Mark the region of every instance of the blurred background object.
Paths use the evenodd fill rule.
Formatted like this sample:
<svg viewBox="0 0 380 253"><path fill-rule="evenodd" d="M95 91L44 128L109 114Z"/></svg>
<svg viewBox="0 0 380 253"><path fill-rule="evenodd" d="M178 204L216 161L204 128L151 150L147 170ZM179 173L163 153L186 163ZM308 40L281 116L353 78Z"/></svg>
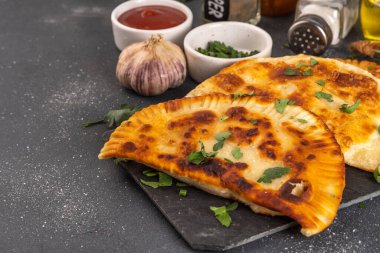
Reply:
<svg viewBox="0 0 380 253"><path fill-rule="evenodd" d="M380 0L362 0L361 11L361 22L363 33L364 38L368 40L373 40L380 41Z"/></svg>
<svg viewBox="0 0 380 253"><path fill-rule="evenodd" d="M261 2L261 15L264 16L272 16L270 17L278 16L282 16L287 15L295 11L296 3L297 5L297 0L264 0L262 1Z"/></svg>

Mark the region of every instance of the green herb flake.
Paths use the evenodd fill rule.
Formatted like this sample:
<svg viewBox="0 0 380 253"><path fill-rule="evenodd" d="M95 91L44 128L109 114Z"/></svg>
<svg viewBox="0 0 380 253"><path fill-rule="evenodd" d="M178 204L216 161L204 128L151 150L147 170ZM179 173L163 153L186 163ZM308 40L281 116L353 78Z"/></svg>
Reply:
<svg viewBox="0 0 380 253"><path fill-rule="evenodd" d="M177 182L176 185L178 187L185 187L190 186L188 184L181 182Z"/></svg>
<svg viewBox="0 0 380 253"><path fill-rule="evenodd" d="M187 195L187 190L183 189L182 188L179 192L179 196L182 197L186 197Z"/></svg>
<svg viewBox="0 0 380 253"><path fill-rule="evenodd" d="M129 160L125 158L115 158L114 161L115 164L118 165L122 162L126 162Z"/></svg>
<svg viewBox="0 0 380 253"><path fill-rule="evenodd" d="M379 168L380 170L380 164L379 164L374 171L373 174L375 181L380 184L380 173Z"/></svg>
<svg viewBox="0 0 380 253"><path fill-rule="evenodd" d="M359 98L353 105L349 106L348 104L344 104L339 108L342 112L350 114L354 112L358 107L361 101Z"/></svg>
<svg viewBox="0 0 380 253"><path fill-rule="evenodd" d="M328 101L328 102L332 102L335 100L331 99L334 97L330 94L326 93L322 91L319 91L314 94L316 98L317 97L319 99L324 99Z"/></svg>
<svg viewBox="0 0 380 253"><path fill-rule="evenodd" d="M374 68L374 66L369 66L368 65L367 70L373 70Z"/></svg>
<svg viewBox="0 0 380 253"><path fill-rule="evenodd" d="M230 46L229 46L222 42L218 41L211 41L207 44L206 48L197 48L196 51L205 55L213 57L224 58L239 58L248 57L256 54L260 52L256 50L254 50L249 52L239 51Z"/></svg>
<svg viewBox="0 0 380 253"><path fill-rule="evenodd" d="M223 116L219 118L221 119L218 120L223 121L224 121L228 119L230 117L226 115Z"/></svg>
<svg viewBox="0 0 380 253"><path fill-rule="evenodd" d="M311 57L310 60L310 65L313 66L317 65L319 62L315 59Z"/></svg>
<svg viewBox="0 0 380 253"><path fill-rule="evenodd" d="M380 124L377 129L377 130L380 136Z"/></svg>
<svg viewBox="0 0 380 253"><path fill-rule="evenodd" d="M306 67L310 66L309 65L305 63L301 62L299 63L294 67L297 69L299 69L305 66Z"/></svg>
<svg viewBox="0 0 380 253"><path fill-rule="evenodd" d="M240 159L243 155L243 154L240 149L240 148L236 146L236 147L233 148L232 152L231 152L233 157L236 159Z"/></svg>
<svg viewBox="0 0 380 253"><path fill-rule="evenodd" d="M365 203L362 202L358 204L358 207L362 209L367 207Z"/></svg>
<svg viewBox="0 0 380 253"><path fill-rule="evenodd" d="M224 144L224 141L219 141L213 145L213 151L217 151L223 148Z"/></svg>
<svg viewBox="0 0 380 253"><path fill-rule="evenodd" d="M229 138L232 134L231 132L222 132L218 134L215 136L215 139L218 141L223 141Z"/></svg>
<svg viewBox="0 0 380 253"><path fill-rule="evenodd" d="M158 172L159 179L157 183L157 181L146 181L142 179L139 181L145 185L149 186L153 188L163 187L172 186L172 177L164 173L160 172ZM148 172L147 172L145 173L150 173Z"/></svg>
<svg viewBox="0 0 380 253"><path fill-rule="evenodd" d="M287 76L297 76L298 74L295 70L288 68L284 70L283 74Z"/></svg>
<svg viewBox="0 0 380 253"><path fill-rule="evenodd" d="M225 158L223 159L229 163L233 163L233 161L229 160L231 159Z"/></svg>
<svg viewBox="0 0 380 253"><path fill-rule="evenodd" d="M235 100L241 97L249 96L253 96L254 95L254 91L252 91L248 93L237 93L233 94L233 99Z"/></svg>
<svg viewBox="0 0 380 253"><path fill-rule="evenodd" d="M321 86L325 86L325 81L323 80L318 80L314 82Z"/></svg>
<svg viewBox="0 0 380 253"><path fill-rule="evenodd" d="M227 206L223 206L219 207L210 206L210 210L214 212L214 214L217 219L223 226L228 227L231 225L232 220L228 212L230 212L234 210L238 207L238 203L236 202L233 203Z"/></svg>
<svg viewBox="0 0 380 253"><path fill-rule="evenodd" d="M286 98L284 99L280 99L275 101L275 107L277 112L282 114L284 111L287 105L292 105L296 102L291 100L290 100Z"/></svg>
<svg viewBox="0 0 380 253"><path fill-rule="evenodd" d="M297 121L303 124L308 123L308 121L304 119L298 118Z"/></svg>
<svg viewBox="0 0 380 253"><path fill-rule="evenodd" d="M281 178L284 175L289 173L291 169L292 168L286 167L272 167L274 168L269 168L264 171L263 175L259 178L258 182L268 183L272 183L272 180L277 178Z"/></svg>
<svg viewBox="0 0 380 253"><path fill-rule="evenodd" d="M159 182L150 181L146 181L142 179L140 179L140 182L147 186L149 186L156 189L157 188L159 187Z"/></svg>
<svg viewBox="0 0 380 253"><path fill-rule="evenodd" d="M201 146L201 150L196 152L193 152L187 157L188 161L189 161L194 164L199 165L204 162L211 158L213 158L216 156L217 152L211 152L207 153L205 150L205 148L203 142L200 142Z"/></svg>
<svg viewBox="0 0 380 253"><path fill-rule="evenodd" d="M312 69L308 69L308 70L302 72L302 75L305 76L311 76L313 74Z"/></svg>
<svg viewBox="0 0 380 253"><path fill-rule="evenodd" d="M154 171L147 169L149 170L144 170L143 172L143 176L144 175L148 177L153 177L158 175L158 172Z"/></svg>
<svg viewBox="0 0 380 253"><path fill-rule="evenodd" d="M250 119L249 122L255 125L257 125L258 124L258 120L254 119Z"/></svg>

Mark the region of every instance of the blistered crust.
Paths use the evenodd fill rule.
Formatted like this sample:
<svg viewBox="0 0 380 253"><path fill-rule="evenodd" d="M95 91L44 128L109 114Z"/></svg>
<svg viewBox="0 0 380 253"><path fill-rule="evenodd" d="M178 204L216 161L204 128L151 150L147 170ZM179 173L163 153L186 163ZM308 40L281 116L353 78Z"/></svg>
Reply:
<svg viewBox="0 0 380 253"><path fill-rule="evenodd" d="M263 101L261 97L245 97L234 100L232 96L218 95L205 96L176 100L148 107L138 112L116 129L101 151L99 158L121 157L133 160L169 174L177 178L216 195L238 200L250 206L254 210L260 210L272 214L283 214L292 218L301 224L303 234L308 236L321 232L333 221L341 201L345 180L343 155L333 135L322 121L299 106L288 106L283 114L276 112L273 102ZM226 130L232 133L214 159L200 165L193 164L186 159L190 153L200 149L199 141L204 142L207 152L211 151L217 134ZM257 183L265 169L276 166L291 167L291 172L269 183ZM237 160L231 155L231 151L236 145L240 147L243 157ZM306 119L308 123L301 123L293 117ZM221 121L220 117L228 115L228 119ZM252 119L258 120L254 125L250 120ZM228 158L232 163L224 159Z"/></svg>
<svg viewBox="0 0 380 253"><path fill-rule="evenodd" d="M344 154L346 163L358 168L372 172L380 162L380 135L377 131L380 121L380 81L368 72L352 65L343 63L336 60L314 57L319 63L312 67L313 74L309 76L300 75L292 76L284 75L284 70L289 68L296 69L295 66L300 63L309 64L310 56L298 55L276 58L266 58L241 61L223 70L218 74L206 80L189 93L188 96L197 96L212 93L220 93L224 94L253 92L257 95L267 98L288 98L303 107L311 111L320 117L334 133L337 140L341 147ZM359 98L361 102L359 106L351 115L338 110L342 104L353 105ZM315 95L319 90L332 95L334 102L329 102L324 99L318 99ZM244 80L231 85L226 82L233 79ZM322 87L315 82L322 79L326 84ZM228 80L219 76L229 75ZM300 70L305 70L310 67L304 67Z"/></svg>

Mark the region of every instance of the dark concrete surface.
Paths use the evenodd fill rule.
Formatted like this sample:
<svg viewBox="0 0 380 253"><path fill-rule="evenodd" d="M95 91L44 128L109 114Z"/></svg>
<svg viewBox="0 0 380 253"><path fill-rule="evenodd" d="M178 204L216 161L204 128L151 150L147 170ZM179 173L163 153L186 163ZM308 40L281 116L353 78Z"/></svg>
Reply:
<svg viewBox="0 0 380 253"><path fill-rule="evenodd" d="M193 252L190 248L148 198L121 167L116 166L112 161L98 161L97 155L103 143L101 135L105 130L104 125L86 129L79 128L79 123L85 120L101 118L108 110L124 103L146 105L182 96L196 85L190 79L181 87L154 98L143 98L122 89L118 86L114 76L115 66L119 53L113 43L110 17L111 10L122 1L78 0L0 0L0 205L0 252ZM360 208L356 205L340 211L334 223L324 232L311 238L305 238L298 232L298 228L290 229L234 249L229 252L376 252L380 251L379 230L380 198L375 198L365 202L366 208ZM291 17L271 19L263 19L260 25L270 32L274 40L274 56L289 54L282 46L286 41L286 31L291 21ZM331 57L345 57L348 53L344 46L330 50L324 55ZM362 37L358 24L345 42L351 41ZM189 4L195 11L199 12L199 0L192 0ZM199 24L198 15L195 24Z"/></svg>

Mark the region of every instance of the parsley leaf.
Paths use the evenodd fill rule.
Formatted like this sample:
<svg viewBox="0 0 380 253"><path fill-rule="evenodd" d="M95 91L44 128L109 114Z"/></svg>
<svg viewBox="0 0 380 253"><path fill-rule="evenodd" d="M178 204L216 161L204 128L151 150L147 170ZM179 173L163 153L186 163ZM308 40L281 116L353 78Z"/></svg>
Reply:
<svg viewBox="0 0 380 253"><path fill-rule="evenodd" d="M308 122L308 121L304 119L298 118L297 121L304 124Z"/></svg>
<svg viewBox="0 0 380 253"><path fill-rule="evenodd" d="M288 68L284 70L283 74L289 76L297 76L298 74L295 70Z"/></svg>
<svg viewBox="0 0 380 253"><path fill-rule="evenodd" d="M331 94L325 93L323 91L319 91L314 94L316 98L317 97L319 99L324 99L328 101L328 102L332 102L335 100L331 99L334 97Z"/></svg>
<svg viewBox="0 0 380 253"><path fill-rule="evenodd" d="M380 136L380 124L377 129L377 130Z"/></svg>
<svg viewBox="0 0 380 253"><path fill-rule="evenodd" d="M201 151L193 152L187 157L188 161L189 161L194 164L198 165L207 161L208 159L213 158L216 156L217 152L211 152L207 153L205 150L205 148L203 142L200 142L201 146Z"/></svg>
<svg viewBox="0 0 380 253"><path fill-rule="evenodd" d="M233 94L233 99L235 100L239 98L240 97L250 96L254 95L254 91L252 91L248 93L237 93Z"/></svg>
<svg viewBox="0 0 380 253"><path fill-rule="evenodd" d="M357 108L359 105L361 101L359 98L353 105L349 106L347 105L349 104L344 104L339 108L342 112L350 114L354 112Z"/></svg>
<svg viewBox="0 0 380 253"><path fill-rule="evenodd" d="M164 187L168 186L172 186L172 177L164 173L160 172L158 172L159 179L158 182L154 181L146 181L142 179L140 179L141 183L142 183L145 185L149 186L153 188Z"/></svg>
<svg viewBox="0 0 380 253"><path fill-rule="evenodd" d="M158 175L158 172L157 171L153 171L149 169L148 170L144 170L143 173L145 176L149 177L153 177Z"/></svg>
<svg viewBox="0 0 380 253"><path fill-rule="evenodd" d="M284 99L277 100L276 99L275 104L276 111L282 114L284 111L286 106L288 105L292 105L296 102L291 100L290 100L286 98Z"/></svg>
<svg viewBox="0 0 380 253"><path fill-rule="evenodd" d="M181 182L177 182L176 185L178 187L183 187L190 186L188 184Z"/></svg>
<svg viewBox="0 0 380 253"><path fill-rule="evenodd" d="M219 118L221 119L218 120L223 121L224 121L228 119L230 117L226 115L223 116Z"/></svg>
<svg viewBox="0 0 380 253"><path fill-rule="evenodd" d="M380 164L379 164L374 171L373 174L375 181L380 184L380 173L379 175Z"/></svg>
<svg viewBox="0 0 380 253"><path fill-rule="evenodd" d="M179 196L182 197L188 196L187 195L187 190L183 189L182 188L179 192Z"/></svg>
<svg viewBox="0 0 380 253"><path fill-rule="evenodd" d="M213 145L213 151L217 151L223 148L224 144L224 141L219 141Z"/></svg>
<svg viewBox="0 0 380 253"><path fill-rule="evenodd" d="M294 67L297 69L299 69L304 66L308 67L309 65L305 63L301 62L299 63Z"/></svg>
<svg viewBox="0 0 380 253"><path fill-rule="evenodd" d="M236 159L240 159L243 155L243 154L240 149L240 148L236 146L236 147L233 148L232 152L231 152L234 158Z"/></svg>
<svg viewBox="0 0 380 253"><path fill-rule="evenodd" d="M230 159L226 158L223 159L229 163L233 163Z"/></svg>
<svg viewBox="0 0 380 253"><path fill-rule="evenodd" d="M318 80L314 82L321 86L325 86L325 81L323 80Z"/></svg>
<svg viewBox="0 0 380 253"><path fill-rule="evenodd" d="M313 74L312 69L308 69L308 70L302 72L302 75L305 76L311 76Z"/></svg>
<svg viewBox="0 0 380 253"><path fill-rule="evenodd" d="M115 164L118 165L122 162L126 162L129 160L125 158L115 158L114 161Z"/></svg>
<svg viewBox="0 0 380 253"><path fill-rule="evenodd" d="M259 124L258 123L258 120L254 119L250 119L249 121L251 121L249 122L255 125Z"/></svg>
<svg viewBox="0 0 380 253"><path fill-rule="evenodd" d="M228 212L235 210L238 206L238 203L236 202L233 203L227 206L223 206L219 207L210 206L210 210L214 212L214 214L217 219L223 226L228 227L229 227L232 221L232 220Z"/></svg>
<svg viewBox="0 0 380 253"><path fill-rule="evenodd" d="M265 170L263 174L258 180L258 182L269 183L271 183L273 179L279 178L286 174L290 172L291 168L287 167L272 167L274 168L269 168Z"/></svg>
<svg viewBox="0 0 380 253"><path fill-rule="evenodd" d="M98 124L107 124L108 129L109 128L115 128L121 124L124 121L128 119L136 112L142 109L143 108L128 105L124 104L125 105L121 105L118 109L109 111L102 120L100 120L92 122L85 122L81 123L82 128L83 127L87 127L92 126Z"/></svg>
<svg viewBox="0 0 380 253"><path fill-rule="evenodd" d="M310 60L310 65L313 66L317 65L319 62L315 59L311 57Z"/></svg>
<svg viewBox="0 0 380 253"><path fill-rule="evenodd" d="M374 68L374 66L368 66L367 69L369 70L373 70Z"/></svg>
<svg viewBox="0 0 380 253"><path fill-rule="evenodd" d="M365 203L362 202L358 204L358 207L364 209L362 208L366 208L367 207Z"/></svg>
<svg viewBox="0 0 380 253"><path fill-rule="evenodd" d="M218 134L215 136L215 139L218 141L223 141L229 138L232 134L231 132L222 132Z"/></svg>

